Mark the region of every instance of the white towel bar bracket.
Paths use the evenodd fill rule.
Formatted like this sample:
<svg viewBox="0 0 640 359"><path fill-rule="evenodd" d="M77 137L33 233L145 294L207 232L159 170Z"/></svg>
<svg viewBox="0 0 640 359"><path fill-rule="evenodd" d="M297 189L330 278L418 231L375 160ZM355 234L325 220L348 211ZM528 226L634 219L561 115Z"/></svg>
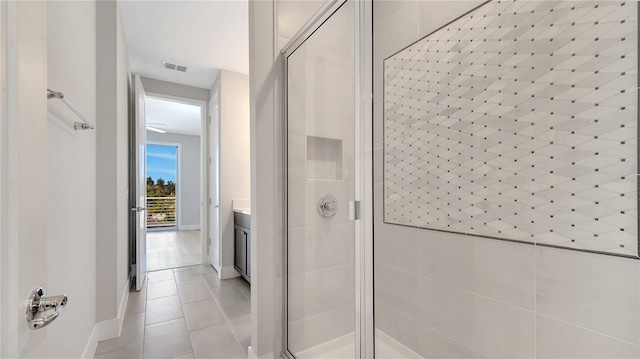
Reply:
<svg viewBox="0 0 640 359"><path fill-rule="evenodd" d="M62 92L57 92L47 88L47 99L55 99L53 98L59 99L67 105L83 122L74 122L74 130L83 130L94 129L94 125L89 122L79 111L76 107L67 100Z"/></svg>

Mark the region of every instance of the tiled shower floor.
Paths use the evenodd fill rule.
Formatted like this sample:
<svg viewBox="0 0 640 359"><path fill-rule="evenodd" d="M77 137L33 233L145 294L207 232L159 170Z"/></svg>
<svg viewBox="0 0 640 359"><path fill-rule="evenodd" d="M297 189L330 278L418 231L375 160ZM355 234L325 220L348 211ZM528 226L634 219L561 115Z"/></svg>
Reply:
<svg viewBox="0 0 640 359"><path fill-rule="evenodd" d="M217 358L246 358L251 334L250 311L250 285L241 278L220 280L211 266L191 266L152 272L148 273L148 281L140 292L131 292L120 337L105 341L99 343L94 358Z"/></svg>

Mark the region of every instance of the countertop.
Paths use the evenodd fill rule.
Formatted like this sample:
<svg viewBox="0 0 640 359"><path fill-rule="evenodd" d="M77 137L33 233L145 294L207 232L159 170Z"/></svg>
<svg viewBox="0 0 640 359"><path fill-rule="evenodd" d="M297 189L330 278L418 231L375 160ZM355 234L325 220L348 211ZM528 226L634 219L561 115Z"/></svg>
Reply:
<svg viewBox="0 0 640 359"><path fill-rule="evenodd" d="M233 211L238 213L250 215L251 209L251 204L250 200L246 199L235 199L232 201L232 205Z"/></svg>

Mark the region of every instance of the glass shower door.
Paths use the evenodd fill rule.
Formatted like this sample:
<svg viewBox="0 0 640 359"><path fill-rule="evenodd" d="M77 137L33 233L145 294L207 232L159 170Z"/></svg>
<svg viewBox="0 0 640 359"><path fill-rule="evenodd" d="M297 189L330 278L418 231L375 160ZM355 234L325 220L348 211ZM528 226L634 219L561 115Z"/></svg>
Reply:
<svg viewBox="0 0 640 359"><path fill-rule="evenodd" d="M355 270L356 222L350 215L350 201L356 200L356 124L355 86L356 54L354 3L346 2L336 10L301 44L286 55L287 169L287 249L286 278L287 282L286 335L286 352L294 358L353 358L356 354L356 309Z"/></svg>

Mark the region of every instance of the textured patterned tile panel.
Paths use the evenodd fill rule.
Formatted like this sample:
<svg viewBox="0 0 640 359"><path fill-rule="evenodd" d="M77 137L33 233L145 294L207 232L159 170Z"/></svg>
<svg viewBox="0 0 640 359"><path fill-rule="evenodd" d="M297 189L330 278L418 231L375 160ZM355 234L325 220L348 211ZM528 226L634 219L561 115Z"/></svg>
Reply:
<svg viewBox="0 0 640 359"><path fill-rule="evenodd" d="M637 223L637 78L637 6L636 2L601 1L491 1L384 60L384 222L425 228L633 256L638 254Z"/></svg>

